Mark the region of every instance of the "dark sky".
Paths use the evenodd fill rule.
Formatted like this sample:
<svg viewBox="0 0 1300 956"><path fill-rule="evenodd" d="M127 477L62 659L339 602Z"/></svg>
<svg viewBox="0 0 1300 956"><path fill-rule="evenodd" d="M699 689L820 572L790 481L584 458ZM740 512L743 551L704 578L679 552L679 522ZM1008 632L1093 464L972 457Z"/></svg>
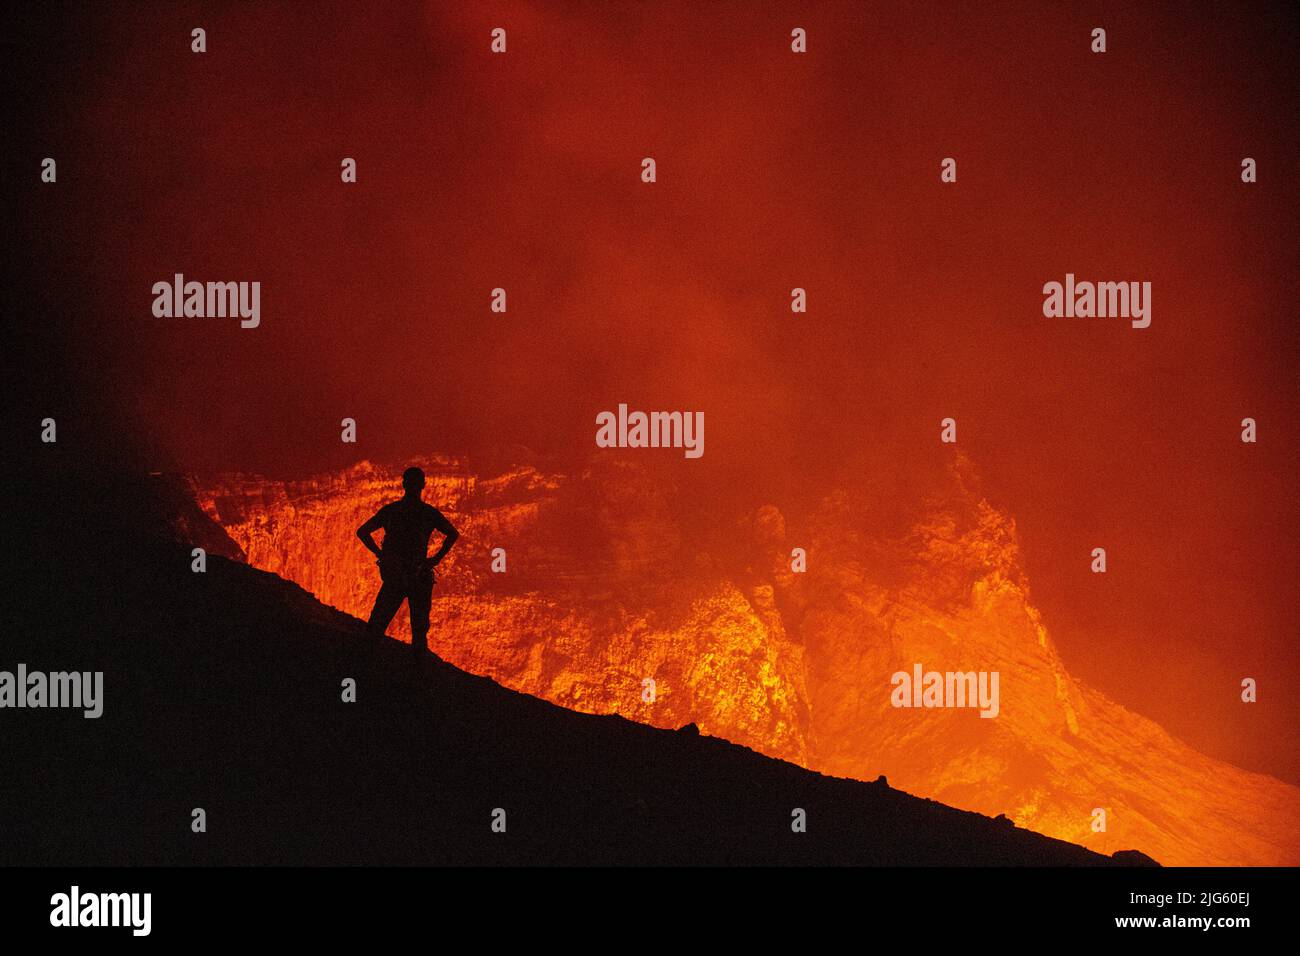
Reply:
<svg viewBox="0 0 1300 956"><path fill-rule="evenodd" d="M950 414L995 503L1018 519L1033 594L1072 671L1209 753L1300 782L1297 686L1296 417L1294 35L1281 12L1188 5L1139 12L1117 4L618 4L95 4L9 22L10 98L20 106L5 160L20 203L12 250L13 422L59 416L62 439L137 452L149 466L209 473L237 469L287 476L441 450L485 462L521 445L559 469L577 467L593 449L595 413L618 405L706 412L704 459L654 458L692 514L772 500L796 516L829 490L886 470L909 495L911 462L939 455L938 420ZM1083 279L1152 281L1153 325L1140 331L1121 320L1044 319L1041 286L1069 272ZM179 271L189 278L262 282L262 327L243 331L232 319L154 319L150 287ZM1088 573L1088 553L1102 545L1111 557L1107 576ZM1260 680L1260 704L1238 703L1240 677ZM42 157L58 158L58 184L37 182ZM1243 416L1259 419L1258 445L1238 441ZM808 289L808 314L789 313L792 287ZM358 445L338 441L343 416L358 420ZM488 52L494 26L508 29L508 54ZM1088 51L1093 26L1108 29L1108 53ZM940 184L939 161L957 158L958 183ZM808 54L789 52L792 27L808 30ZM341 158L358 160L359 183L340 183ZM1259 183L1240 183L1242 157L1258 160ZM508 314L487 309L495 286L508 289ZM208 53L190 53L192 27L207 29ZM638 181L644 156L658 161L658 183Z"/></svg>

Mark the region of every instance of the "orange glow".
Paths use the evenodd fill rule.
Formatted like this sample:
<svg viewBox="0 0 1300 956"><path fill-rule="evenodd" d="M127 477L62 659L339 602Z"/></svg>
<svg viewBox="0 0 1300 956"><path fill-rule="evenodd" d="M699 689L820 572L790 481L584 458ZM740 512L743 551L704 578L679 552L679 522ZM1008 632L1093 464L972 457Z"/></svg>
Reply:
<svg viewBox="0 0 1300 956"><path fill-rule="evenodd" d="M1300 789L1204 756L1067 674L1027 588L1014 521L987 504L962 460L949 472L947 486L899 533L885 533L868 521L868 510L849 493L829 496L806 524L807 574L791 573L785 519L776 505L760 507L725 545L684 560L683 530L659 485L614 458L598 458L579 475L547 475L527 467L484 478L445 458L419 461L430 477L425 497L443 509L463 533L436 586L429 645L457 667L575 710L623 716L665 728L696 722L702 731L831 775L869 779L885 773L894 787L990 815L1005 813L1019 825L1106 852L1135 847L1168 865L1300 864L1300 840L1290 823L1300 816ZM354 537L355 528L399 492L397 473L362 463L343 472L296 483L228 475L200 489L200 501L258 567L295 581L327 603L365 619L380 583L371 558ZM935 670L997 670L1001 675L1001 714L983 720L972 710L897 710L890 705L890 675L918 663ZM493 547L507 550L507 573L490 572ZM409 641L405 607L389 632ZM1106 832L1092 832L1095 808L1106 810ZM655 701L643 700L646 677L655 681Z"/></svg>

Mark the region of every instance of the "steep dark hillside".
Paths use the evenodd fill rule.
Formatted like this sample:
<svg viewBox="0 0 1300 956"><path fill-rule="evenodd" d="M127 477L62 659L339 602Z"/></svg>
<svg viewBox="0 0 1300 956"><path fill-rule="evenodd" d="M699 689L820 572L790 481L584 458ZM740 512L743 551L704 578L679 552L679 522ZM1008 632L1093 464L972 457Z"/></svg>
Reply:
<svg viewBox="0 0 1300 956"><path fill-rule="evenodd" d="M322 605L298 586L236 561L213 555L204 574L190 571L190 545L177 542L173 494L163 482L55 468L46 473L11 476L13 568L7 574L0 669L105 671L104 716L86 720L78 710L0 710L7 773L0 808L5 863L64 864L594 863L779 864L1105 864L1113 861L1079 847L874 784L830 778L705 735L652 728L618 717L577 714L432 659L416 664L404 643L369 637L356 619ZM206 811L207 832L191 832L191 811ZM793 809L807 814L807 833L791 832ZM342 682L356 680L357 702L342 702ZM497 808L505 811L506 833L490 828ZM195 534L193 513L182 532Z"/></svg>

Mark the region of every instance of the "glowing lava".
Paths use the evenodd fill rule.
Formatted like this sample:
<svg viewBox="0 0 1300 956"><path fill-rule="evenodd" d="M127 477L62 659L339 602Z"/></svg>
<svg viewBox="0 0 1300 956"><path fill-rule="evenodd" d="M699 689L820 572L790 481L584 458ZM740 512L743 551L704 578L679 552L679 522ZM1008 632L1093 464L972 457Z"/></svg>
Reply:
<svg viewBox="0 0 1300 956"><path fill-rule="evenodd" d="M729 553L684 555L683 526L661 490L634 469L606 459L579 475L561 476L520 469L488 478L469 474L453 461L433 458L420 461L430 479L425 497L443 509L463 533L436 586L429 645L454 665L578 711L619 714L665 728L696 722L701 730L828 774L869 780L884 772L895 787L990 815L1005 813L1022 826L1106 852L1135 847L1168 865L1300 864L1300 788L1205 757L1160 728L1071 678L1027 594L1013 522L984 501L959 464L945 490L904 535L882 536L863 516L870 512L846 493L826 499L805 536L810 570L794 574L781 512L768 505L746 520ZM200 504L246 552L250 564L293 580L330 604L364 619L380 584L371 557L354 538L355 528L399 492L398 473L362 463L341 473L290 483L229 475L199 488ZM972 709L901 709L890 706L890 675L920 663L939 671L999 671L1000 713L988 720ZM491 550L505 548L508 572L491 573ZM404 608L390 632L409 640ZM1093 832L1097 809L1105 810L1105 831Z"/></svg>

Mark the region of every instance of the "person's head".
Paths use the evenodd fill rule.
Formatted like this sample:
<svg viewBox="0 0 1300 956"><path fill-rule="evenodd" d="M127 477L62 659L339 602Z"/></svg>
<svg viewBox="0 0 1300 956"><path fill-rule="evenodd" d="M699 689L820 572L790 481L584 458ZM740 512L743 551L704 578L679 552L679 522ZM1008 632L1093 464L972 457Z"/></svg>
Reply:
<svg viewBox="0 0 1300 956"><path fill-rule="evenodd" d="M412 466L404 471L402 477L402 484L406 494L412 496L419 496L425 485L425 474L420 468Z"/></svg>

